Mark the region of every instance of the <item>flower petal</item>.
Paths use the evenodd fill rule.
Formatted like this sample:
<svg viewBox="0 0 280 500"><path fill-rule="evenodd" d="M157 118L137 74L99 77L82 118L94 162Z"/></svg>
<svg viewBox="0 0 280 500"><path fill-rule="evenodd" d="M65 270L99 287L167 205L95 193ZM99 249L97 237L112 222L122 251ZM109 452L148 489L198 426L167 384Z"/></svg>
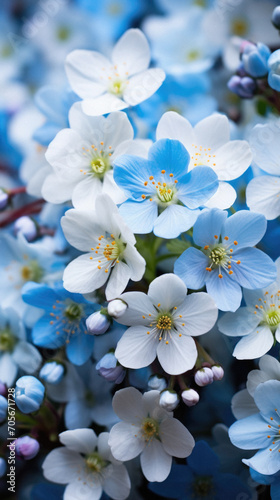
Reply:
<svg viewBox="0 0 280 500"><path fill-rule="evenodd" d="M181 374L193 368L194 365L197 358L197 349L194 341L191 337L184 334L180 337L177 332L171 330L168 340L163 339L156 344L157 350L157 356L160 363L166 373L173 375Z"/></svg>
<svg viewBox="0 0 280 500"><path fill-rule="evenodd" d="M168 476L170 472L172 463L172 458L169 454L165 452L161 443L158 440L154 439L145 447L140 457L140 461L142 469L144 475L148 481L164 481Z"/></svg>
<svg viewBox="0 0 280 500"><path fill-rule="evenodd" d="M237 344L233 352L233 356L234 356L238 359L255 359L261 357L269 351L273 345L274 339L269 327L266 325L262 326L258 326L253 332L248 335L244 336Z"/></svg>
<svg viewBox="0 0 280 500"><path fill-rule="evenodd" d="M160 427L159 433L162 444L165 451L170 455L176 457L183 458L188 457L191 453L194 447L195 443L194 439L192 435L180 421L174 418L168 418L161 422Z"/></svg>
<svg viewBox="0 0 280 500"><path fill-rule="evenodd" d="M68 449L79 453L88 454L94 451L97 444L97 437L95 433L92 429L77 429L65 431L59 434L59 438L61 443L65 445Z"/></svg>
<svg viewBox="0 0 280 500"><path fill-rule="evenodd" d="M174 267L174 273L180 277L189 289L199 289L203 287L208 277L208 272L205 270L208 265L208 258L201 251L197 249L192 247L187 249L183 253L176 261Z"/></svg>
<svg viewBox="0 0 280 500"><path fill-rule="evenodd" d="M147 334L147 332L152 329L147 326L132 326L125 332L116 347L115 356L122 365L126 367L135 369L145 367L154 361L156 355L156 351L158 340L153 333Z"/></svg>
<svg viewBox="0 0 280 500"><path fill-rule="evenodd" d="M187 288L181 279L177 276L171 273L161 275L161 276L153 280L149 287L148 292L148 297L157 308L161 311L166 311L171 310L175 306L179 306L185 300L187 292Z"/></svg>

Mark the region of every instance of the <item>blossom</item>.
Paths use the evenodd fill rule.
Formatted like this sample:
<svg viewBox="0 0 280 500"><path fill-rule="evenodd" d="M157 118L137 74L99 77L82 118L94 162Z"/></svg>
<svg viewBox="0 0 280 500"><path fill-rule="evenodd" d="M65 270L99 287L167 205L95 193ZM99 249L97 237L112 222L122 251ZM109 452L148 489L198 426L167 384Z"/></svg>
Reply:
<svg viewBox="0 0 280 500"><path fill-rule="evenodd" d="M130 106L134 106L147 99L159 88L165 77L165 73L159 68L147 69L150 61L150 52L147 40L143 33L138 29L130 29L123 34L113 49L111 61L96 51L76 50L67 55L65 67L70 84L75 92L83 99L82 108L85 113L92 116L96 116L124 109Z"/></svg>
<svg viewBox="0 0 280 500"><path fill-rule="evenodd" d="M233 187L226 182L240 177L250 165L252 158L251 150L247 141L241 140L230 141L230 124L228 118L224 115L216 113L203 119L193 127L188 120L172 110L162 116L158 124L156 134L157 139L167 138L179 140L185 147L188 151L190 155L190 161L189 170L195 172L197 168L201 168L206 166L211 167L218 176L219 186L217 191L204 204L209 207L224 209L230 207L234 202L236 197L236 193Z"/></svg>
<svg viewBox="0 0 280 500"><path fill-rule="evenodd" d="M126 114L122 112L111 113L107 118L102 116L96 117L90 117L84 114L80 102L73 105L69 113L69 128L65 128L59 132L49 146L46 152L46 158L52 167L52 171L45 179L42 189L42 195L48 201L54 203L61 203L71 199L74 207L84 209L93 206L97 196L103 193L109 195L115 203L122 203L125 199L124 194L114 181L113 176L112 163L120 155L128 152L146 155L144 141L133 141L133 129Z"/></svg>
<svg viewBox="0 0 280 500"><path fill-rule="evenodd" d="M269 351L273 345L275 341L280 342L280 315L279 311L280 299L280 258L278 258L276 264L278 273L277 280L268 287L256 291L244 290L244 298L246 303L246 307L241 307L234 313L227 313L219 320L218 325L220 331L226 335L231 336L242 337L235 347L233 354L237 359L253 359L261 357Z"/></svg>
<svg viewBox="0 0 280 500"><path fill-rule="evenodd" d="M147 366L157 357L161 365L166 372L174 375L183 373L193 368L197 357L197 350L193 336L202 335L211 329L217 320L217 309L211 297L204 292L187 295L187 289L182 280L172 274L165 274L155 279L150 285L147 295L141 292L127 292L119 297L128 304L128 308L117 321L130 327L123 335L117 345L115 356L122 365L129 368L139 368Z"/></svg>
<svg viewBox="0 0 280 500"><path fill-rule="evenodd" d="M102 494L102 489L114 500L124 500L129 495L130 487L130 480L125 466L113 458L108 445L108 440L109 434L106 432L101 433L98 438L92 429L81 428L74 430L66 431L59 434L60 442L66 446L53 449L48 455L43 463L43 472L46 479L61 484L66 484L67 486L63 496L64 500L70 500L76 498L80 500L99 500Z"/></svg>
<svg viewBox="0 0 280 500"><path fill-rule="evenodd" d="M65 289L72 292L87 293L92 292L108 282L106 288L106 299L110 300L118 296L125 288L129 280L138 281L142 278L145 268L145 261L135 248L136 241L134 236L120 217L117 207L107 195L100 195L96 200L95 211L74 209L67 211L61 222L66 239L75 247L83 252L87 252L73 260L66 268L63 277Z"/></svg>
<svg viewBox="0 0 280 500"><path fill-rule="evenodd" d="M36 377L32 376L22 376L17 380L15 390L15 396L14 396L16 404L22 413L31 413L39 410L44 398L45 392L45 387Z"/></svg>
<svg viewBox="0 0 280 500"><path fill-rule="evenodd" d="M114 396L112 403L115 412L122 421L118 423L111 429L108 442L112 453L115 458L123 461L130 460L140 454L140 461L143 473L148 480L153 481L164 481L170 472L172 461L172 456L183 458L190 455L194 446L194 440L192 436L182 423L173 417L173 413L165 410L159 405L160 392L154 390L147 392L143 395L134 388L130 387L117 391Z"/></svg>
<svg viewBox="0 0 280 500"><path fill-rule="evenodd" d="M117 184L122 188L129 199L121 205L120 212L131 229L136 233L144 234L153 231L155 235L165 238L175 238L182 232L188 230L195 222L200 212L198 208L206 203L218 188L217 176L210 167L199 167L188 173L188 166L190 158L189 153L179 141L167 139L158 140L150 149L147 160L138 156L128 155L123 155L114 162L114 178Z"/></svg>
<svg viewBox="0 0 280 500"><path fill-rule="evenodd" d="M265 172L270 175L260 175L252 179L248 184L246 191L246 202L250 210L261 213L269 220L277 218L280 214L280 165L279 156L280 152L279 139L279 134L280 120L275 121L277 122L256 125L253 129L250 136L250 144L252 149L254 162ZM269 147L266 146L268 140Z"/></svg>
<svg viewBox="0 0 280 500"><path fill-rule="evenodd" d="M271 284L276 276L276 267L272 260L264 253L258 249L252 248L264 235L266 228L266 220L262 215L242 210L227 218L227 212L217 209L206 210L202 212L194 226L193 233L193 239L195 244L203 248L187 248L175 263L174 271L184 282L187 286L193 289L199 289L206 285L207 292L212 296L221 311L236 311L240 305L242 295L241 286L248 289L262 288Z"/></svg>
<svg viewBox="0 0 280 500"><path fill-rule="evenodd" d="M280 470L279 453L280 446L279 437L280 415L279 409L280 405L280 382L277 380L270 380L259 385L256 389L254 395L254 399L259 411L259 413L239 420L232 425L229 430L229 436L233 444L238 447L245 450L260 450L251 458L241 460L246 464L261 474L274 474Z"/></svg>

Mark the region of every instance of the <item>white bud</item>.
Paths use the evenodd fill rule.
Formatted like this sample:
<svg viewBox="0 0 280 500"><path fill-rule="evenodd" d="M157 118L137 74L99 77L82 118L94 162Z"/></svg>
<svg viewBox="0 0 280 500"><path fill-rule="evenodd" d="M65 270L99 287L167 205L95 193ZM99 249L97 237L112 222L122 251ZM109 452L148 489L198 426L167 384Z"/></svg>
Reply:
<svg viewBox="0 0 280 500"><path fill-rule="evenodd" d="M220 380L224 377L224 372L223 368L219 365L215 365L213 366L212 367L213 377L215 381Z"/></svg>
<svg viewBox="0 0 280 500"><path fill-rule="evenodd" d="M123 301L120 299L114 299L108 303L108 314L114 318L118 318L121 317L126 310L127 308L127 304Z"/></svg>
<svg viewBox="0 0 280 500"><path fill-rule="evenodd" d="M35 239L37 235L37 228L35 223L30 217L26 216L21 216L23 217L18 218L14 224L14 232L16 236L19 233L23 234L27 241L31 241Z"/></svg>
<svg viewBox="0 0 280 500"><path fill-rule="evenodd" d="M183 401L187 406L192 407L190 406L195 406L198 402L200 398L198 392L192 389L187 389L183 391L181 395Z"/></svg>
<svg viewBox="0 0 280 500"><path fill-rule="evenodd" d="M165 379L165 378L162 377L157 375L152 375L154 376L151 376L148 382L148 388L151 390L157 390L161 392L162 391L167 387L167 383Z"/></svg>
<svg viewBox="0 0 280 500"><path fill-rule="evenodd" d="M194 376L195 383L199 386L204 386L208 385L212 383L214 379L214 377L213 373L211 369L207 367L203 367L195 373L195 378Z"/></svg>
<svg viewBox="0 0 280 500"><path fill-rule="evenodd" d="M6 191L1 188L0 189L0 210L1 210L5 209L8 203L9 196L8 195Z"/></svg>
<svg viewBox="0 0 280 500"><path fill-rule="evenodd" d="M97 311L89 316L86 321L86 323L87 329L90 334L96 335L100 335L106 332L110 326L110 322L106 314L104 314L100 311Z"/></svg>
<svg viewBox="0 0 280 500"><path fill-rule="evenodd" d="M161 407L168 411L173 411L177 406L179 402L179 398L176 392L168 390L165 390L161 393L159 403Z"/></svg>

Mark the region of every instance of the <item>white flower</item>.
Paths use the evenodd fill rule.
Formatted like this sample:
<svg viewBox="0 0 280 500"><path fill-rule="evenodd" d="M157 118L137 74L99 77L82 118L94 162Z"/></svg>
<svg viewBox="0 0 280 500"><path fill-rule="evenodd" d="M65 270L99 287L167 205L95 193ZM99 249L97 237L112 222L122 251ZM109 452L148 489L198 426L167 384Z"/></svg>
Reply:
<svg viewBox="0 0 280 500"><path fill-rule="evenodd" d="M97 437L95 433L92 429L77 429L59 433L60 442L66 446L53 449L48 455L43 463L43 472L46 479L61 484L67 484L64 494L64 500L99 500L102 494L102 489L111 498L115 500L124 500L129 495L130 489L130 480L125 466L112 457L108 443L109 433L103 432Z"/></svg>
<svg viewBox="0 0 280 500"><path fill-rule="evenodd" d="M126 114L122 112L111 113L107 118L102 116L96 117L89 117L82 112L81 103L77 102L70 108L69 119L70 128L60 130L48 147L45 157L54 169L46 178L42 188L42 195L48 201L54 203L61 203L71 199L74 207L84 209L94 205L96 198L99 194L108 194L116 204L122 203L126 198L122 190L118 187L113 178L112 162L122 154L136 154L140 156L146 156L145 142L150 145L150 141L133 140L133 129Z"/></svg>
<svg viewBox="0 0 280 500"><path fill-rule="evenodd" d="M124 33L113 49L111 61L98 52L85 50L76 50L70 53L66 59L66 71L70 84L75 92L83 99L82 108L85 113L92 116L96 116L124 109L129 106L133 106L149 98L160 86L165 77L163 70L156 68L147 69L150 61L150 51L145 35L138 29L130 29Z"/></svg>
<svg viewBox="0 0 280 500"><path fill-rule="evenodd" d="M65 236L69 243L81 251L85 253L72 261L66 268L63 276L64 286L68 291L82 293L90 293L104 285L107 280L106 295L107 300L114 299L124 290L129 280L138 281L142 278L145 268L145 261L135 248L136 241L133 234L124 223L115 204L107 195L101 195L96 199L95 211L72 209L66 212L66 215L62 218L61 223Z"/></svg>
<svg viewBox="0 0 280 500"><path fill-rule="evenodd" d="M250 210L261 213L269 220L279 217L280 213L280 143L279 139L280 135L280 120L263 125L256 125L252 131L250 138L250 144L252 148L254 162L264 171L269 175L261 175L256 177L249 182L246 191L246 202Z"/></svg>
<svg viewBox="0 0 280 500"><path fill-rule="evenodd" d="M174 375L180 374L192 369L197 358L197 350L193 336L201 335L210 330L217 320L217 308L212 298L206 292L194 293L187 296L187 289L181 279L173 274L165 274L155 279L150 285L147 295L140 292L128 292L118 297L128 304L128 308L117 321L122 324L131 326L124 334L117 345L115 355L122 365L129 368L139 368L147 366L154 361L156 355L164 370L168 373Z"/></svg>
<svg viewBox="0 0 280 500"><path fill-rule="evenodd" d="M234 188L225 181L230 181L239 177L243 174L250 165L252 157L251 151L247 141L241 140L230 141L230 127L228 118L224 115L216 113L202 120L193 128L189 121L175 112L171 111L163 115L158 124L156 135L157 140L164 138L177 139L185 146L191 156L189 170L202 165L210 167L214 170L218 177L219 181L219 186L216 192L205 205L210 208L218 208L222 209L229 208L234 202L236 198L236 193Z"/></svg>
<svg viewBox="0 0 280 500"><path fill-rule="evenodd" d="M116 392L113 398L112 404L115 412L123 422L117 423L111 430L109 438L109 443L113 456L119 460L125 461L133 459L140 454L140 461L143 473L149 481L156 481L160 482L165 480L169 474L172 462L172 456L183 458L190 455L195 443L192 436L182 423L173 417L173 413L167 411L159 406L160 391L152 391L146 392L143 396L136 388L129 387Z"/></svg>

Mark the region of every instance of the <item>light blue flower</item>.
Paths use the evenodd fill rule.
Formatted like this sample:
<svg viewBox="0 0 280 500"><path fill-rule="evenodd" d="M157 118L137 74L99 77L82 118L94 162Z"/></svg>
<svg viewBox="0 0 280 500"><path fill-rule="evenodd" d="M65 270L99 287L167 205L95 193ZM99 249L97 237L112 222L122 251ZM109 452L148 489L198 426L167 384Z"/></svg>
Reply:
<svg viewBox="0 0 280 500"><path fill-rule="evenodd" d="M280 469L280 436L279 432L280 424L280 382L277 380L270 380L260 384L256 389L254 395L255 402L260 412L239 420L232 425L229 430L229 436L233 444L238 447L245 450L260 450L251 458L247 459L243 459L243 462L261 474L270 475L277 473Z"/></svg>
<svg viewBox="0 0 280 500"><path fill-rule="evenodd" d="M194 226L193 233L194 243L202 249L188 248L175 263L174 272L183 280L187 287L196 290L206 285L207 292L213 297L219 309L225 311L235 311L240 306L242 295L241 287L252 289L262 288L272 283L276 278L276 267L272 260L264 253L258 249L252 247L260 241L266 231L266 220L264 216L256 213L242 210L228 218L227 212L219 209L210 209L202 212Z"/></svg>
<svg viewBox="0 0 280 500"><path fill-rule="evenodd" d="M280 472L277 473L272 475L264 475L257 472L254 469L250 468L250 473L253 480L263 485L271 485L270 490L271 500L280 500Z"/></svg>
<svg viewBox="0 0 280 500"><path fill-rule="evenodd" d="M0 422L4 421L6 417L7 413L8 404L7 400L4 396L0 395Z"/></svg>
<svg viewBox="0 0 280 500"><path fill-rule="evenodd" d="M190 159L189 153L179 141L167 139L161 139L152 146L149 151L148 159L130 155L123 155L114 162L114 177L117 184L122 188L129 199L121 205L119 212L133 232L140 234L145 234L153 231L155 235L165 238L175 238L182 232L188 230L195 222L200 212L198 208L206 203L217 190L218 186L217 174L208 166L198 166L188 173L188 167Z"/></svg>
<svg viewBox="0 0 280 500"><path fill-rule="evenodd" d="M45 388L43 384L36 378L32 376L23 376L17 380L15 390L15 402L19 409L23 413L30 413L38 411L43 401L45 392Z"/></svg>
<svg viewBox="0 0 280 500"><path fill-rule="evenodd" d="M268 72L268 66L267 62L270 56L271 52L269 48L265 45L261 43L254 44L249 42L245 44L245 46L241 58L245 71L251 76L256 78L260 77L264 77Z"/></svg>
<svg viewBox="0 0 280 500"><path fill-rule="evenodd" d="M55 361L50 361L45 364L41 369L39 375L40 378L46 382L51 384L55 384L59 383L62 379L65 373L65 370L63 365L62 364Z"/></svg>

